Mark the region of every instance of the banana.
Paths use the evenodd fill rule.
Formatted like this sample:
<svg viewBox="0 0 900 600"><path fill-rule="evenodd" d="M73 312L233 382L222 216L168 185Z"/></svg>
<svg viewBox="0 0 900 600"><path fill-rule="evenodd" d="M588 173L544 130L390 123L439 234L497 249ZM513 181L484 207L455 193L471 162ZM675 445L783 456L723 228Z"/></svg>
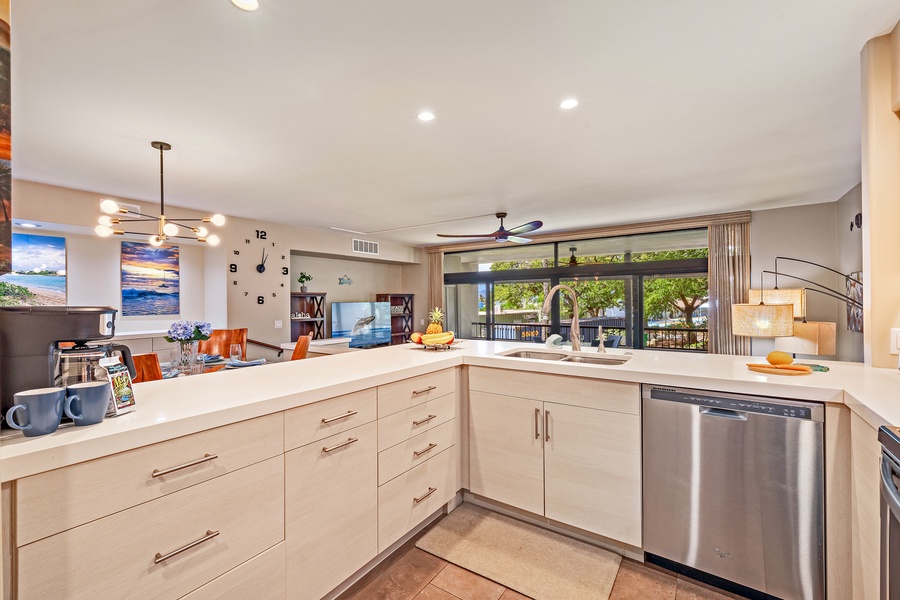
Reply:
<svg viewBox="0 0 900 600"><path fill-rule="evenodd" d="M437 334L426 334L421 337L421 342L425 345L444 345L452 343L454 336L453 332L444 332Z"/></svg>

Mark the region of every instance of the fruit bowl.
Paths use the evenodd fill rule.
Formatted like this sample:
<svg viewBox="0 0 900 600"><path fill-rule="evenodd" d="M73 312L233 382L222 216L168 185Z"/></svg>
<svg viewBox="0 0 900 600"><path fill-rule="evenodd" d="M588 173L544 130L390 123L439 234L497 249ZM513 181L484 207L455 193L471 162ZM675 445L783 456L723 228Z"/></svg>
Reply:
<svg viewBox="0 0 900 600"><path fill-rule="evenodd" d="M443 351L453 349L453 347L459 344L461 340L455 340L448 344L434 344L426 345L421 343L417 343L410 339L409 342L415 344L413 349L424 350L428 350Z"/></svg>

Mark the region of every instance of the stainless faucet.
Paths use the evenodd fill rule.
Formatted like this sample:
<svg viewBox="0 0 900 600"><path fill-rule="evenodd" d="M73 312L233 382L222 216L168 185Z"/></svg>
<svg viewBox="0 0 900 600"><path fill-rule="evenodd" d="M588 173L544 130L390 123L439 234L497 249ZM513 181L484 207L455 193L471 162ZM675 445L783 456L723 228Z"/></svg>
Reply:
<svg viewBox="0 0 900 600"><path fill-rule="evenodd" d="M568 286L560 284L550 289L543 304L542 311L543 314L549 314L551 301L554 294L560 290L566 290L571 296L573 304L573 316L570 331L570 338L573 351L581 351L580 334L578 316L578 307L576 294L572 288Z"/></svg>

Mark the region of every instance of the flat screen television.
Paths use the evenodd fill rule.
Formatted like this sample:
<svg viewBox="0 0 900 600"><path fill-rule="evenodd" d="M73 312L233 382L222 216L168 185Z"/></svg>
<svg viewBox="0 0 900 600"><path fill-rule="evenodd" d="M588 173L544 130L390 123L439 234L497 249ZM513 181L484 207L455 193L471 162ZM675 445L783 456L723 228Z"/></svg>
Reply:
<svg viewBox="0 0 900 600"><path fill-rule="evenodd" d="M331 306L332 320L332 337L347 337L351 339L349 346L353 348L369 347L391 343L391 325L390 302L333 302Z"/></svg>

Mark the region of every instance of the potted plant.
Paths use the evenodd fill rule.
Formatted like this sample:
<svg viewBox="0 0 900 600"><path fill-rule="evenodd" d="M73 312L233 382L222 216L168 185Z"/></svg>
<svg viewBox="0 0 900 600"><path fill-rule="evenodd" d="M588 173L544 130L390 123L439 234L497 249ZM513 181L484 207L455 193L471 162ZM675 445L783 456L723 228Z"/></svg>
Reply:
<svg viewBox="0 0 900 600"><path fill-rule="evenodd" d="M177 343L175 360L175 366L184 374L190 374L190 367L197 354L198 341L209 339L212 332L212 325L208 322L183 320L172 323L164 339L169 342Z"/></svg>
<svg viewBox="0 0 900 600"><path fill-rule="evenodd" d="M297 280L301 285L300 289L301 293L308 293L308 288L306 282L312 280L312 276L305 272L300 272Z"/></svg>

